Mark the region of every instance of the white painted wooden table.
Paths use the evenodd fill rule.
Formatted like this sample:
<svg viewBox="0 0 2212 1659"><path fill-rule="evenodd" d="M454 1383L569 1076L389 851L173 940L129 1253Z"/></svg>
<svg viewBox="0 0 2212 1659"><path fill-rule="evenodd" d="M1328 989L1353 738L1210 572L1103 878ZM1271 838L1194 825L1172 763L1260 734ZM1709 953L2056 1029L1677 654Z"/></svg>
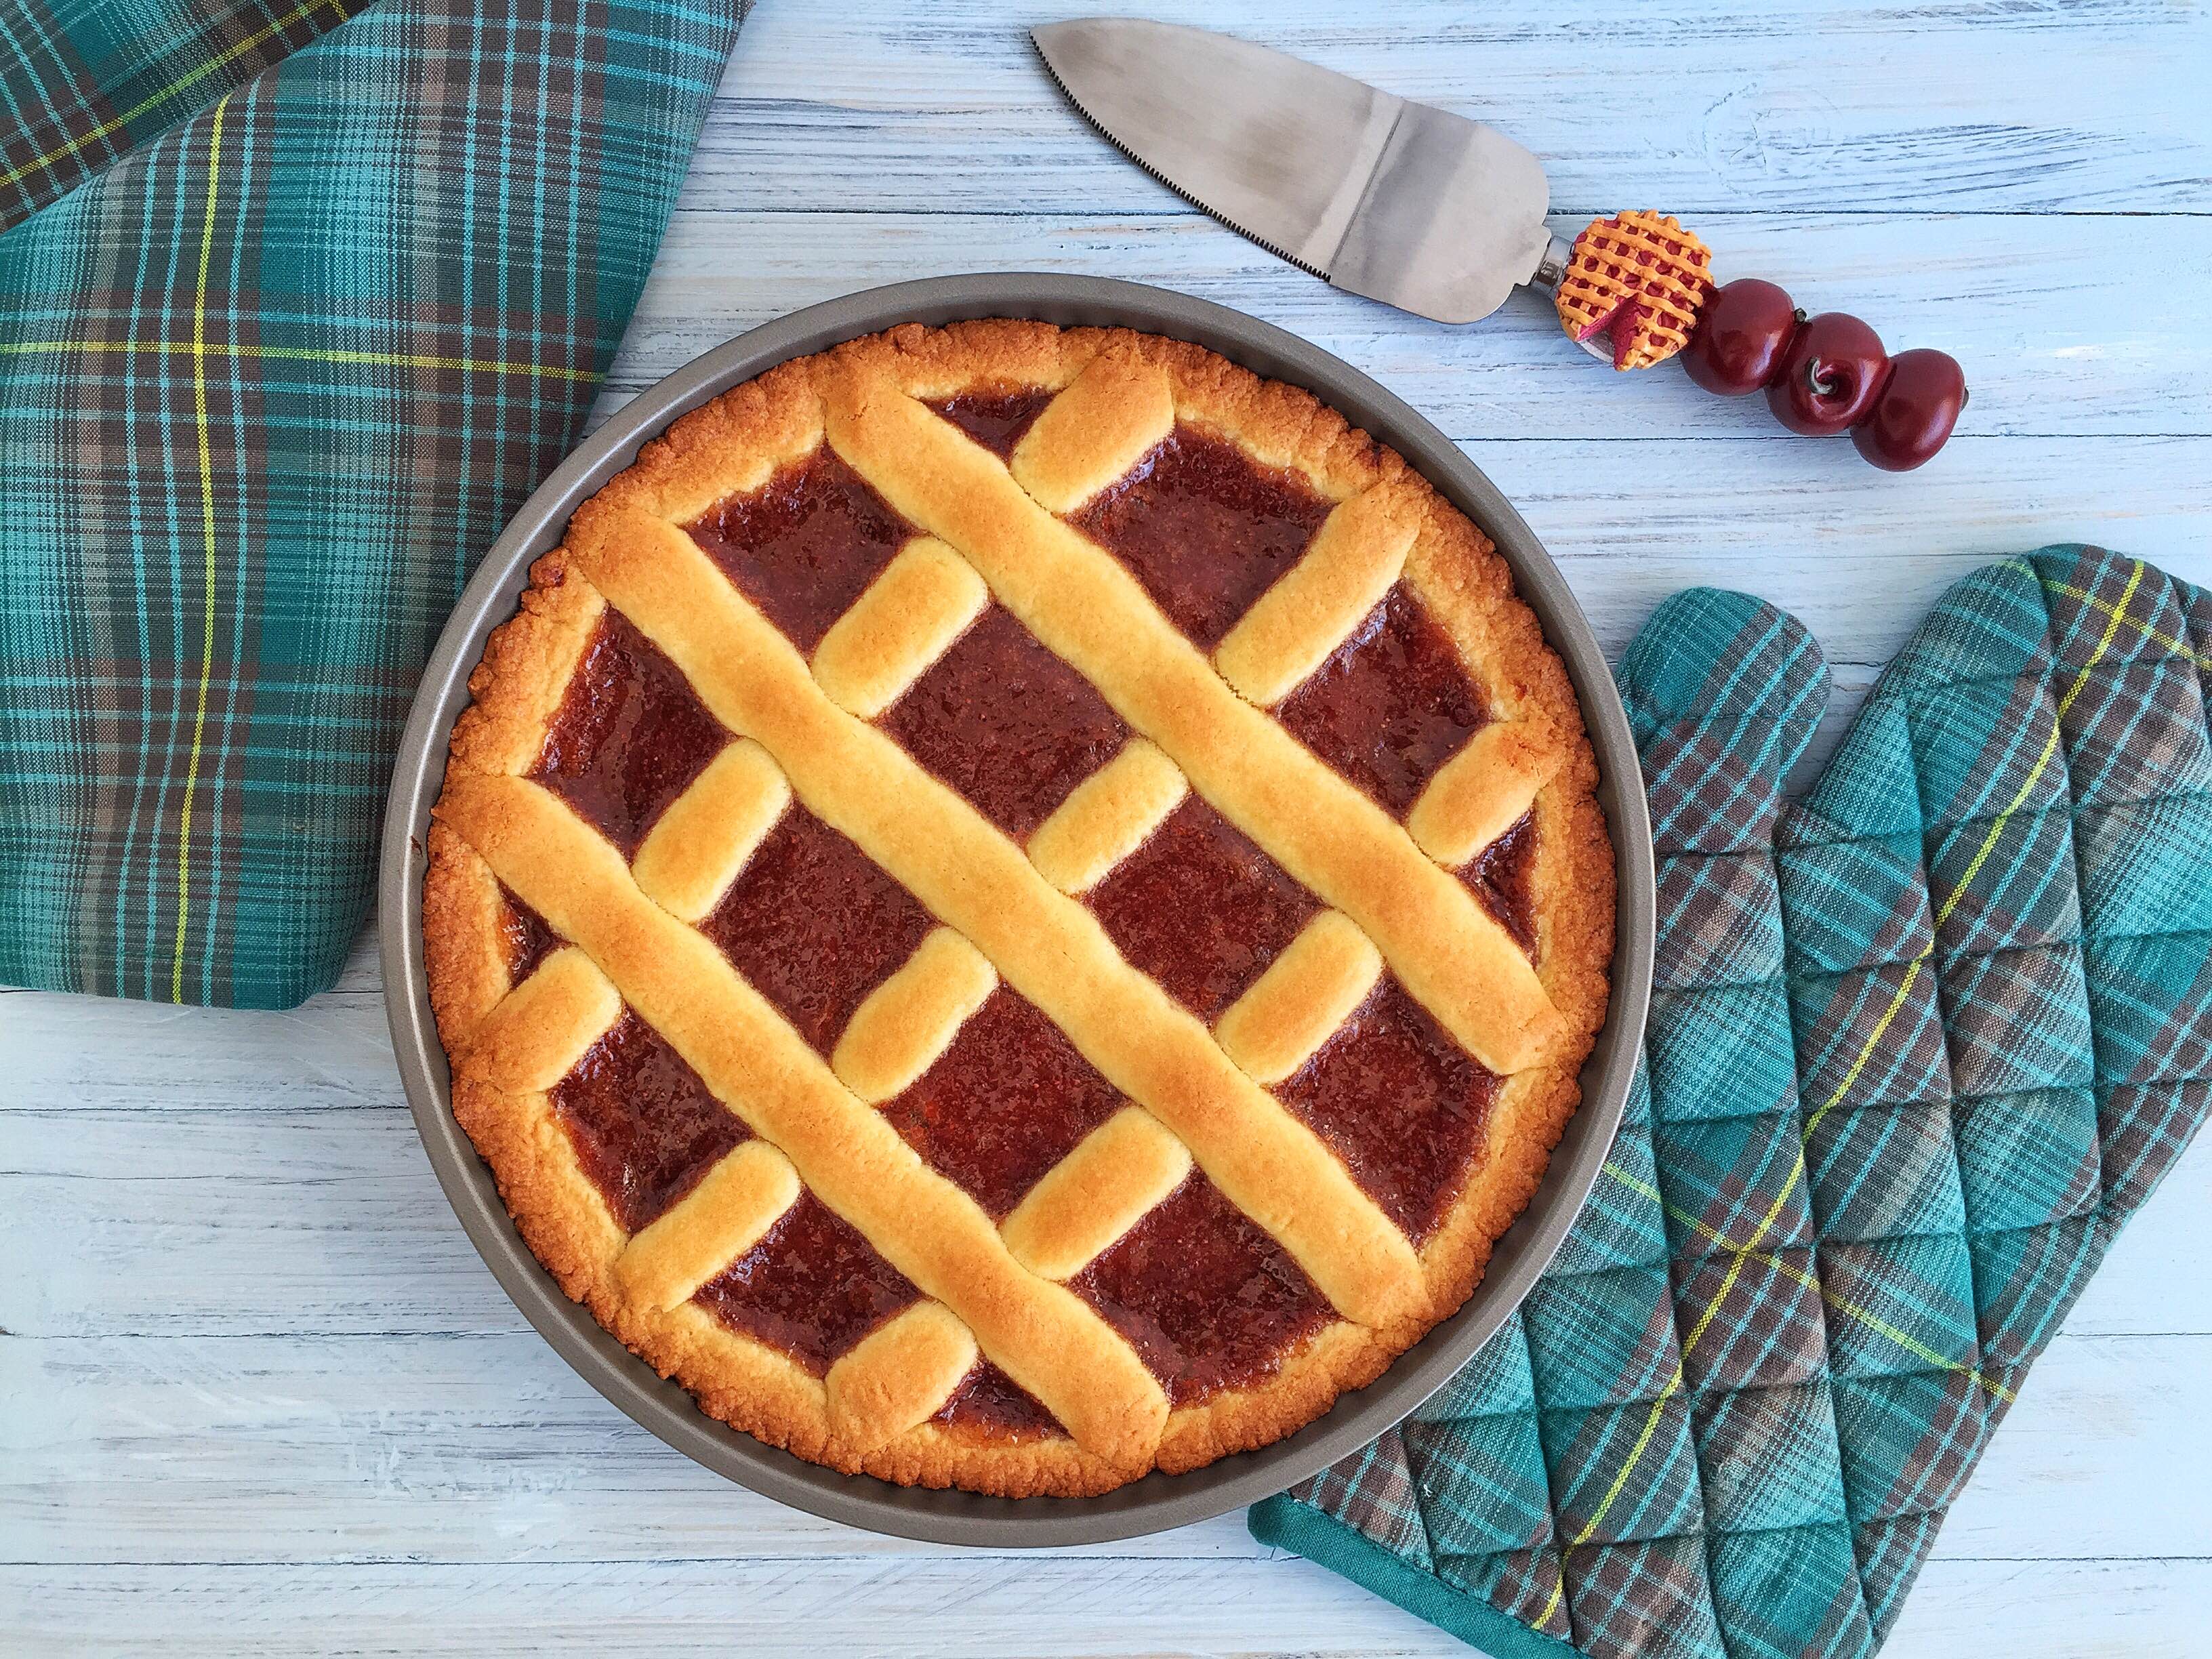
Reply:
<svg viewBox="0 0 2212 1659"><path fill-rule="evenodd" d="M1712 400L1670 369L1617 380L1567 346L1539 303L1453 331L1335 294L1188 210L1083 127L1030 58L1024 28L1083 0L765 0L747 27L605 408L714 343L794 307L886 280L988 268L1054 268L1146 279L1225 301L1316 339L1424 408L1522 505L1616 653L1656 599L1694 581L1746 586L1796 611L1838 663L1839 716L1945 585L1981 561L2063 538L2099 540L2212 581L2212 15L2190 0L2048 5L1715 0L1509 0L1382 7L1370 0L1288 0L1273 8L1152 0L1153 12L1243 29L1406 94L1478 112L1548 157L1560 229L1624 206L1674 211L1711 240L1723 271L1779 279L1810 307L1858 311L1893 343L1952 349L1976 390L1964 430L1935 465L1899 480L1866 470L1846 446L1780 436L1758 403ZM340 988L290 1014L240 1015L15 994L0 1004L0 1650L644 1652L1453 1654L1466 1649L1315 1566L1258 1548L1235 1516L1158 1538L1050 1558L959 1553L869 1537L781 1509L708 1475L635 1428L571 1375L508 1305L445 1206L403 1108L368 940ZM2054 1345L1949 1522L1889 1651L1895 1656L2198 1655L2212 1650L2212 1140L2203 1144L2125 1238Z"/></svg>

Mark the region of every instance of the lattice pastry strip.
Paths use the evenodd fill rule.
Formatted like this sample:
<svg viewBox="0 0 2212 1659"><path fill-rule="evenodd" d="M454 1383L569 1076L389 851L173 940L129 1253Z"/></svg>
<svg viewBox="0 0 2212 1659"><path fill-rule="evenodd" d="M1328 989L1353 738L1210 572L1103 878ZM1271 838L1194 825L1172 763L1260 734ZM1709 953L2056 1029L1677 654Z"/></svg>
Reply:
<svg viewBox="0 0 2212 1659"><path fill-rule="evenodd" d="M645 838L633 860L632 872L641 890L679 919L695 923L708 915L790 803L790 789L780 769L761 745L741 738L727 746L666 810Z"/></svg>
<svg viewBox="0 0 2212 1659"><path fill-rule="evenodd" d="M1313 920L1216 1024L1216 1036L1225 1052L1255 1080L1271 1086L1290 1077L1311 1059L1367 999L1381 978L1384 963L1371 940L1340 912L1325 911Z"/></svg>
<svg viewBox="0 0 2212 1659"><path fill-rule="evenodd" d="M1072 512L1128 473L1170 433L1175 419L1173 397L1165 378L1147 366L1109 355L1098 357L1048 405L1017 447L1008 465L1021 489L1052 513Z"/></svg>
<svg viewBox="0 0 2212 1659"><path fill-rule="evenodd" d="M990 601L988 589L969 564L939 541L919 537L907 544L854 605L833 624L814 652L811 665L815 678L832 701L861 719L872 719L898 699L979 617Z"/></svg>
<svg viewBox="0 0 2212 1659"><path fill-rule="evenodd" d="M1108 1249L1187 1178L1193 1166L1189 1149L1148 1113L1131 1105L1101 1124L1044 1176L1001 1224L1001 1233L1017 1260L1047 1279L1071 1279Z"/></svg>
<svg viewBox="0 0 2212 1659"><path fill-rule="evenodd" d="M902 1311L869 1334L830 1366L824 1380L831 1431L858 1445L871 1448L932 1418L957 1390L977 1363L980 1349L969 1328L940 1304L924 1300Z"/></svg>
<svg viewBox="0 0 2212 1659"><path fill-rule="evenodd" d="M1255 602L1215 649L1213 663L1229 684L1255 705L1271 708L1310 676L1339 648L1397 581L1418 532L1419 507L1411 492L1379 485L1338 506L1322 524L1306 554Z"/></svg>
<svg viewBox="0 0 2212 1659"><path fill-rule="evenodd" d="M996 969L974 946L952 929L939 927L925 939L912 957L867 997L851 1018L831 1056L832 1070L859 1098L876 1105L890 1100L913 1085L950 1048L962 1025L981 1007L999 982Z"/></svg>
<svg viewBox="0 0 2212 1659"><path fill-rule="evenodd" d="M568 946L549 954L536 971L497 1003L451 1056L455 1070L513 1095L540 1094L550 1089L571 1072L584 1054L621 1017L620 994L581 951Z"/></svg>
<svg viewBox="0 0 2212 1659"><path fill-rule="evenodd" d="M641 1304L656 1312L679 1305L754 1246L799 1197L800 1180L788 1159L763 1140L744 1141L712 1166L684 1197L629 1239L615 1265L615 1277Z"/></svg>
<svg viewBox="0 0 2212 1659"><path fill-rule="evenodd" d="M1091 890L1140 846L1187 797L1189 785L1179 769L1153 744L1140 737L1130 740L1107 765L1080 782L1055 811L1030 835L1027 854L1043 878L1062 892L1074 896Z"/></svg>
<svg viewBox="0 0 2212 1659"><path fill-rule="evenodd" d="M1407 817L1407 831L1429 856L1448 867L1462 866L1478 857L1529 812L1540 792L1556 775L1560 762L1555 748L1541 743L1522 725L1498 721L1478 731L1458 754L1444 763L1415 801Z"/></svg>

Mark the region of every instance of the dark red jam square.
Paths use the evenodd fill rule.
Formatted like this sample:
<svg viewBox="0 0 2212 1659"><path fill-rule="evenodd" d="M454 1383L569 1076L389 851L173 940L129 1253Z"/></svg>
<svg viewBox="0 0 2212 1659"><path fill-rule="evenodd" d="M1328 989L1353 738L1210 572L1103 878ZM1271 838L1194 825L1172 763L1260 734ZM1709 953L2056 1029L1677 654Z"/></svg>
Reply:
<svg viewBox="0 0 2212 1659"><path fill-rule="evenodd" d="M833 1213L807 1190L748 1252L701 1289L695 1298L727 1325L787 1354L817 1377L881 1324L921 1298L919 1291L878 1254L862 1234Z"/></svg>
<svg viewBox="0 0 2212 1659"><path fill-rule="evenodd" d="M1249 1384L1274 1374L1285 1354L1327 1320L1332 1310L1293 1260L1273 1239L1235 1208L1202 1173L1195 1172L1069 1284L1127 1339L1176 1406L1195 1403L1221 1389Z"/></svg>
<svg viewBox="0 0 2212 1659"><path fill-rule="evenodd" d="M700 1077L656 1031L628 1010L550 1093L553 1112L568 1133L580 1163L626 1231L635 1233L682 1199L713 1165L750 1135L744 1124L711 1094Z"/></svg>
<svg viewBox="0 0 2212 1659"><path fill-rule="evenodd" d="M981 1359L932 1419L946 1425L972 1429L991 1440L1018 1442L1060 1435L1063 1431L1051 1413L991 1361Z"/></svg>
<svg viewBox="0 0 2212 1659"><path fill-rule="evenodd" d="M1365 1004L1299 1071L1276 1088L1278 1097L1340 1155L1356 1182L1416 1243L1426 1237L1462 1188L1486 1144L1490 1112L1499 1079L1464 1052L1393 979L1387 976Z"/></svg>
<svg viewBox="0 0 2212 1659"><path fill-rule="evenodd" d="M1535 957L1538 942L1533 884L1536 832L1533 813L1526 814L1459 873L1462 882L1532 958Z"/></svg>
<svg viewBox="0 0 2212 1659"><path fill-rule="evenodd" d="M1430 779L1487 720L1483 701L1450 639L1401 587L1394 587L1343 646L1279 706L1277 716L1310 750L1397 816L1403 816Z"/></svg>
<svg viewBox="0 0 2212 1659"><path fill-rule="evenodd" d="M962 430L969 438L1004 459L1009 459L1018 443L1055 395L1050 392L1035 387L1003 391L969 392L947 399L926 401L926 406Z"/></svg>
<svg viewBox="0 0 2212 1659"><path fill-rule="evenodd" d="M737 586L802 653L811 653L834 622L857 600L916 531L825 445L805 461L781 470L759 491L726 499L690 527L690 533Z"/></svg>
<svg viewBox="0 0 2212 1659"><path fill-rule="evenodd" d="M923 1076L884 1109L885 1117L932 1167L961 1187L996 1220L1011 1212L1031 1187L1122 1103L1121 1098L1048 1018L1014 991L1001 985L962 1028L946 1051Z"/></svg>
<svg viewBox="0 0 2212 1659"><path fill-rule="evenodd" d="M1124 562L1171 622L1203 650L1211 651L1256 599L1301 556L1332 507L1296 472L1260 465L1234 443L1180 425L1141 464L1077 514L1070 522Z"/></svg>
<svg viewBox="0 0 2212 1659"><path fill-rule="evenodd" d="M1012 838L1023 842L1080 782L1116 753L1128 737L1125 725L1082 675L1033 639L1009 611L994 605L880 718L879 726L917 761Z"/></svg>
<svg viewBox="0 0 2212 1659"><path fill-rule="evenodd" d="M730 740L731 735L707 709L678 668L629 619L609 609L568 684L532 778L548 787L629 858L659 817Z"/></svg>
<svg viewBox="0 0 2212 1659"><path fill-rule="evenodd" d="M1086 902L1128 962L1155 979L1202 1020L1210 1023L1257 979L1319 908L1318 902L1212 807L1193 793L1130 855L1087 896Z"/></svg>
<svg viewBox="0 0 2212 1659"><path fill-rule="evenodd" d="M817 1051L828 1054L854 1012L873 988L906 962L933 925L928 912L851 841L794 803L776 823L702 927L748 983L779 1011Z"/></svg>
<svg viewBox="0 0 2212 1659"><path fill-rule="evenodd" d="M547 956L563 942L542 916L502 884L500 890L503 903L500 921L501 951L511 984L519 985L532 975Z"/></svg>

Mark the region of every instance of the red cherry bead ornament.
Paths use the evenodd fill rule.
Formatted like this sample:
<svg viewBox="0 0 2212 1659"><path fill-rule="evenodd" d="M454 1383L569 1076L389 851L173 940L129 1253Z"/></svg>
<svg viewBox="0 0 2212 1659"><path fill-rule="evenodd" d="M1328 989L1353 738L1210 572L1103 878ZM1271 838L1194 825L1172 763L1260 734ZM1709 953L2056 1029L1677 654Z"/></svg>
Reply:
<svg viewBox="0 0 2212 1659"><path fill-rule="evenodd" d="M1873 465L1893 471L1911 471L1929 460L1947 441L1966 403L1966 390L1960 365L1945 352L1917 348L1900 353L1891 361L1891 373L1881 392L1865 417L1852 430L1853 441L1860 454Z"/></svg>
<svg viewBox="0 0 2212 1659"><path fill-rule="evenodd" d="M1696 327L1681 356L1685 369L1693 382L1707 391L1723 396L1746 396L1768 384L1801 321L1790 295L1775 283L1747 277L1731 282L1717 289L1700 309Z"/></svg>
<svg viewBox="0 0 2212 1659"><path fill-rule="evenodd" d="M1766 389L1771 407L1778 420L1790 429L1808 435L1840 434L1863 419L1881 394L1890 364L1878 336L1864 321L1844 313L1814 315L1795 331Z"/></svg>

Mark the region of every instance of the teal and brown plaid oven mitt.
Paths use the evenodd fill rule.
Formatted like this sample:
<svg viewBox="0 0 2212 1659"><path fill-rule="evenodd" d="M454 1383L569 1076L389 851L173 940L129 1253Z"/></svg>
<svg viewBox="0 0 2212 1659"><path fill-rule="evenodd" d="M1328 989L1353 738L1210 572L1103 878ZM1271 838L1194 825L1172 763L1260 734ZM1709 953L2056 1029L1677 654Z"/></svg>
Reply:
<svg viewBox="0 0 2212 1659"><path fill-rule="evenodd" d="M1620 672L1651 798L1660 925L1644 1067L1616 1146L1563 1252L1516 1316L1448 1387L1373 1446L1251 1512L1255 1534L1322 1561L1503 1659L1791 1659L1871 1655L1887 1634L1953 1498L2121 1225L2147 1198L2204 1115L2212 1065L2212 755L2206 716L2212 597L2136 562L2075 547L1990 566L1952 589L1884 675L1810 798L1784 804L1781 781L1813 734L1826 696L1826 664L1796 622L1749 597L1698 589L1659 608Z"/></svg>
<svg viewBox="0 0 2212 1659"><path fill-rule="evenodd" d="M0 0L0 982L191 1002L285 1006L331 982L365 916L391 757L422 662L474 562L535 483L574 444L640 290L739 20L739 0Z"/></svg>

